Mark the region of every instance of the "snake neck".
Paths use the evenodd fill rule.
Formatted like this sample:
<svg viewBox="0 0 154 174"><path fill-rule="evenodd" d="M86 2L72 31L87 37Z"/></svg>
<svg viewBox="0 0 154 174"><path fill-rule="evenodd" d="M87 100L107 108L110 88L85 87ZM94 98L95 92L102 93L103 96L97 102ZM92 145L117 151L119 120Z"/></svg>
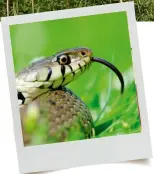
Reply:
<svg viewBox="0 0 154 174"><path fill-rule="evenodd" d="M65 86L80 76L90 65L90 58L89 58L75 62L70 65L60 65L56 62L50 62L39 61L41 62L40 66L36 64L37 65L34 64L20 73L16 76L16 83L18 94L18 99L19 105L22 105L27 104L34 100L39 96L49 91L53 90L58 89Z"/></svg>

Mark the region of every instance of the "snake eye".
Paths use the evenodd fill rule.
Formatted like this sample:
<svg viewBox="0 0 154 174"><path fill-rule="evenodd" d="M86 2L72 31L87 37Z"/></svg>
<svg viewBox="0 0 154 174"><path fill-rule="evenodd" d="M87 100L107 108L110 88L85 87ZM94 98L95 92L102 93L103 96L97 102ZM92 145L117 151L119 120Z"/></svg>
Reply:
<svg viewBox="0 0 154 174"><path fill-rule="evenodd" d="M60 57L60 62L62 63L66 63L67 61L67 57L65 55Z"/></svg>
<svg viewBox="0 0 154 174"><path fill-rule="evenodd" d="M70 57L67 55L60 55L57 59L58 62L62 65L70 64L71 62Z"/></svg>

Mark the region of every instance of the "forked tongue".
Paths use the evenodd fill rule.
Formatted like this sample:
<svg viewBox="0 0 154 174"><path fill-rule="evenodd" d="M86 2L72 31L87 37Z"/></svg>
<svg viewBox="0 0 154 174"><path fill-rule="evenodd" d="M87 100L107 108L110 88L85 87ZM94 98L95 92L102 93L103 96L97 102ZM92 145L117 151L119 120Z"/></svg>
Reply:
<svg viewBox="0 0 154 174"><path fill-rule="evenodd" d="M120 81L121 85L121 95L124 91L124 81L123 77L121 73L114 65L107 61L101 58L92 57L92 61L95 62L97 62L105 65L111 69L118 77Z"/></svg>

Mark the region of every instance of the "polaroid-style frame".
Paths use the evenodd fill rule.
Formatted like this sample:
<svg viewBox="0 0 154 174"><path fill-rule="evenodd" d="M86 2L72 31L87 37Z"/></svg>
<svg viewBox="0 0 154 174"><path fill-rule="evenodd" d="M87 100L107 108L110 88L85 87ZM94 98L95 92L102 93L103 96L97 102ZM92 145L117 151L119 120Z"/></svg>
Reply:
<svg viewBox="0 0 154 174"><path fill-rule="evenodd" d="M14 120L14 128L18 157L19 165L19 169L21 173L25 173L60 169L78 166L89 165L104 163L116 162L139 159L151 157L152 154L151 149L147 115L146 108L142 75L137 35L137 31L134 8L134 4L129 2L130 3L123 3L99 6L82 8L65 10L18 16L10 17L6 17L2 18L2 29L3 33L7 67L10 91L12 107L13 116ZM142 129L140 133L129 134L99 138L81 141L74 141L51 144L47 144L36 146L32 146L24 147L23 141L22 132L19 109L18 106L15 76L13 57L10 35L10 26L18 24L32 23L36 22L52 20L64 19L85 16L114 13L115 12L122 12L124 11L127 15L129 32L132 51L133 62L135 81L137 85L138 101L140 110L140 114L142 126Z"/></svg>

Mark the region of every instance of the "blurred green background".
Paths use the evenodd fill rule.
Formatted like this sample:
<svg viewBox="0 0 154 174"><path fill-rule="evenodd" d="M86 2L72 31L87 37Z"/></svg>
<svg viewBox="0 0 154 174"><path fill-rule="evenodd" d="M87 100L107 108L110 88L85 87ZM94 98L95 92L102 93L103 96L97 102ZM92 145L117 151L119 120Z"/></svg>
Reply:
<svg viewBox="0 0 154 174"><path fill-rule="evenodd" d="M122 134L136 133L141 131L140 120L138 109L136 93L136 88L133 75L131 50L128 27L127 17L126 12L118 12L116 13L112 13L66 19L55 20L15 25L10 26L10 30L15 72L18 72L29 65L32 60L38 57L46 56L50 56L64 49L83 46L88 47L93 50L94 56L106 59L115 65L123 74L125 82L125 90L123 95L120 94L120 84L117 77L109 68L97 63L93 63L89 69L76 80L66 86L69 88L81 98L87 105L92 113L93 119L95 121L103 107L106 106L101 114L101 118L95 124L99 130L100 126L102 131L98 136L98 137Z"/></svg>

